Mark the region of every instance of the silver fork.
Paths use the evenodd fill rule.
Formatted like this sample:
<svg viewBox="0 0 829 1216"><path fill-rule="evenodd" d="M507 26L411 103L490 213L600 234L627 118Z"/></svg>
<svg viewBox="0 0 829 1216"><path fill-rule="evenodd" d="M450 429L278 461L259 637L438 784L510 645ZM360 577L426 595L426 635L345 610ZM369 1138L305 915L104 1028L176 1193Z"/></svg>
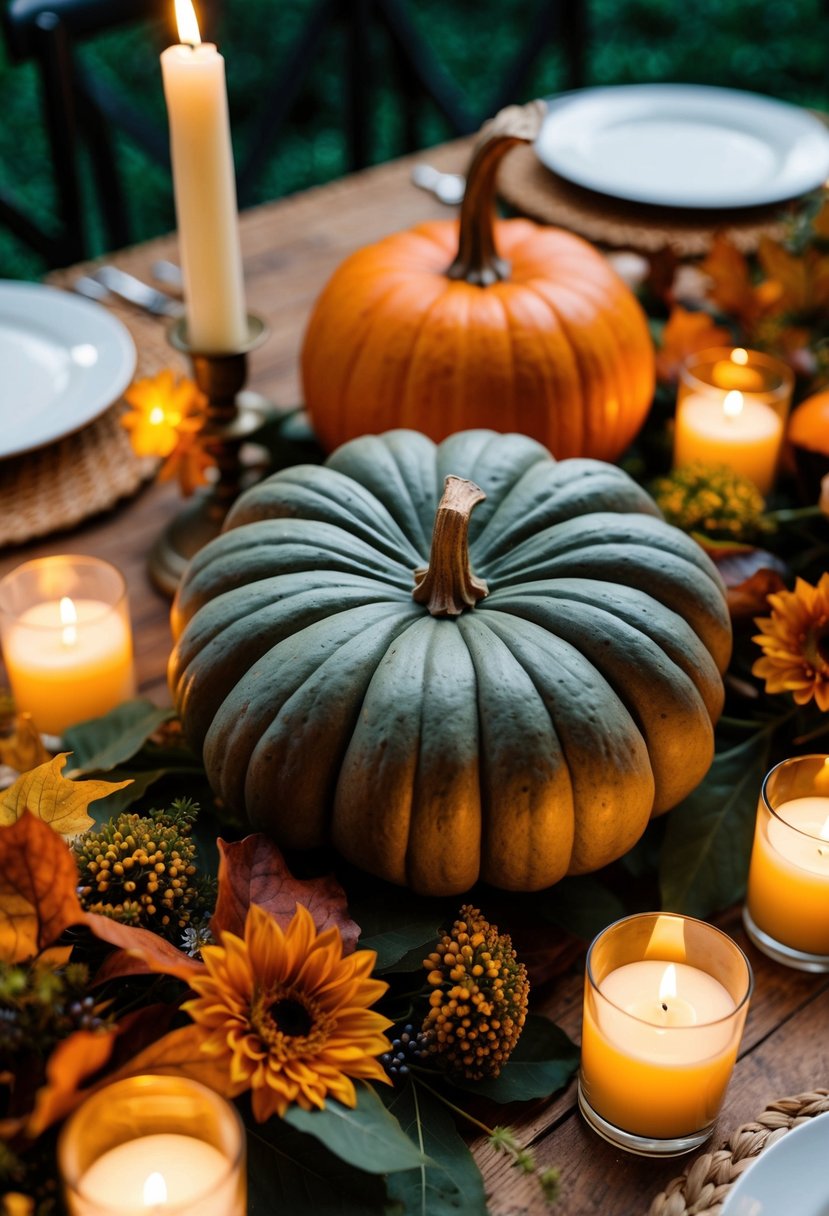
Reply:
<svg viewBox="0 0 829 1216"><path fill-rule="evenodd" d="M131 274L111 265L103 265L93 272L92 279L114 295L153 315L167 317L180 317L184 311L183 303Z"/></svg>

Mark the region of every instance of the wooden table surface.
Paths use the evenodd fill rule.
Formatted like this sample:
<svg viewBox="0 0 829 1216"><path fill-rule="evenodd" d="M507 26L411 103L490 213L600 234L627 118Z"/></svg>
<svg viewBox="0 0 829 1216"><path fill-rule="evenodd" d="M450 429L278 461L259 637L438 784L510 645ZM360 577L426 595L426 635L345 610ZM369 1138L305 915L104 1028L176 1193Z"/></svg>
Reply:
<svg viewBox="0 0 829 1216"><path fill-rule="evenodd" d="M251 357L251 385L285 408L301 400L296 357L312 301L336 265L352 250L391 231L451 212L409 184L409 169L416 158L403 159L251 211L240 221L249 307L266 318L271 332L267 343ZM736 911L722 922L748 953L755 970L756 984L740 1058L715 1135L715 1145L741 1124L753 1120L771 1100L829 1085L826 1040L829 1024L829 978L792 972L767 960L746 942ZM492 1112L493 1118L514 1123L544 1166L560 1166L563 1192L555 1211L565 1216L634 1216L646 1213L652 1199L688 1160L646 1161L616 1151L587 1129L577 1112L574 1082L550 1102ZM170 485L153 485L106 516L41 543L5 552L0 559L0 575L26 558L57 552L90 553L111 560L124 571L128 581L140 690L159 704L169 702L164 672L170 645L167 602L151 588L145 573L145 558L152 541L178 505L178 492ZM482 1142L474 1146L490 1194L492 1216L512 1216L543 1211L535 1181L521 1176ZM577 1040L581 1030L582 961L545 989L540 1006ZM175 240L166 236L107 259L147 279L154 259L177 256ZM157 343L160 323L125 306L114 308L138 341ZM462 141L429 151L428 160L446 170L463 168L467 144ZM51 277L53 282L71 282L79 267Z"/></svg>

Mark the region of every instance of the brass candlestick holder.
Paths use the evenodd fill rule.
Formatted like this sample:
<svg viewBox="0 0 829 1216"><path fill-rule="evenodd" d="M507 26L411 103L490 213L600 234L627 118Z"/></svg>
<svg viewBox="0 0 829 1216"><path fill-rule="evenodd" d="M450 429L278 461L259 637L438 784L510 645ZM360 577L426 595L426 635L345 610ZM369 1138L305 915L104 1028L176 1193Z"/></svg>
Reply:
<svg viewBox="0 0 829 1216"><path fill-rule="evenodd" d="M211 487L196 492L158 537L149 555L148 572L155 586L164 594L173 597L188 562L207 542L219 534L229 509L243 488L245 467L241 457L242 444L251 440L275 412L272 404L262 396L244 388L247 377L247 355L265 341L267 331L264 320L248 314L248 338L243 348L229 353L212 353L195 350L189 343L185 318L179 319L167 335L172 346L189 357L197 386L206 400L206 419L199 436L201 444L216 466L217 476Z"/></svg>

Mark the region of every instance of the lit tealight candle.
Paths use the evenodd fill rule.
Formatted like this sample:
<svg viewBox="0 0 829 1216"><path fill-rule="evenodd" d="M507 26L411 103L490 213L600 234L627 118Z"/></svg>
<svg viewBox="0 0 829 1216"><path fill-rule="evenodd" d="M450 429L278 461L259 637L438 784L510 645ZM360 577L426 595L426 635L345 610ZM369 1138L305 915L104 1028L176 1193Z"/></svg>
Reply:
<svg viewBox="0 0 829 1216"><path fill-rule="evenodd" d="M829 775L829 757L800 757L776 767L766 780L758 811L749 874L745 924L754 942L777 960L805 970L829 971L829 794L807 792L816 786L820 789L820 777ZM782 777L814 770L812 783L791 785L776 799L773 794L780 785L777 769L783 769Z"/></svg>
<svg viewBox="0 0 829 1216"><path fill-rule="evenodd" d="M127 1141L112 1148L94 1161L78 1181L78 1200L75 1206L76 1216L92 1216L99 1212L117 1212L118 1216L147 1216L147 1211L160 1214L168 1207L178 1213L189 1210L201 1216L229 1216L233 1211L233 1187L228 1188L229 1161L217 1148L201 1140L178 1134L154 1134Z"/></svg>
<svg viewBox="0 0 829 1216"><path fill-rule="evenodd" d="M60 556L29 562L15 569L0 582L0 632L7 675L17 709L30 713L38 729L56 736L74 724L103 714L135 694L132 645L124 580L115 568L94 558Z"/></svg>
<svg viewBox="0 0 829 1216"><path fill-rule="evenodd" d="M657 1155L675 1153L695 1146L707 1138L722 1102L739 1046L751 982L747 961L733 942L711 926L681 917L651 914L617 922L595 940L588 956L579 1101L587 1120L602 1135L625 1148Z"/></svg>
<svg viewBox="0 0 829 1216"><path fill-rule="evenodd" d="M680 467L696 462L712 465L726 465L754 482L764 497L771 491L783 436L783 421L769 406L750 400L739 390L731 390L720 398L695 393L684 397L677 409L674 456L675 467Z"/></svg>
<svg viewBox="0 0 829 1216"><path fill-rule="evenodd" d="M186 1078L144 1075L117 1082L93 1094L69 1119L59 1139L58 1157L69 1216L161 1216L244 1216L246 1209L244 1130L235 1109L217 1094Z"/></svg>
<svg viewBox="0 0 829 1216"><path fill-rule="evenodd" d="M169 120L174 189L187 318L189 344L194 350L208 354L229 353L244 348L248 335L238 224L235 177L227 103L224 60L213 43L202 43L192 0L175 0L180 43L166 49L160 57Z"/></svg>
<svg viewBox="0 0 829 1216"><path fill-rule="evenodd" d="M739 390L743 392L754 392L763 391L766 383L762 372L756 367L750 365L749 352L743 348L734 348L727 359L720 359L715 362L712 371L712 383L723 390Z"/></svg>
<svg viewBox="0 0 829 1216"><path fill-rule="evenodd" d="M697 462L710 465L725 465L753 481L765 497L772 489L781 448L793 384L792 369L770 356L738 347L733 349L703 351L691 356L681 368L674 443L674 466L680 467Z"/></svg>

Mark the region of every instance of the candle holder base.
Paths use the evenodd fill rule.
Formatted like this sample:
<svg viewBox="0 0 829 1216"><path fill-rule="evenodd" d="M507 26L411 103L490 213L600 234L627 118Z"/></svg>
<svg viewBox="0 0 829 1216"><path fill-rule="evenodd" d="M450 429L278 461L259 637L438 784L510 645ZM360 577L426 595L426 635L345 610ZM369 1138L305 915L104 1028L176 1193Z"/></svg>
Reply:
<svg viewBox="0 0 829 1216"><path fill-rule="evenodd" d="M777 941L757 926L746 905L743 910L742 919L747 936L760 951L775 961L796 970L814 973L829 973L829 956L822 956L796 950Z"/></svg>
<svg viewBox="0 0 829 1216"><path fill-rule="evenodd" d="M172 597L191 558L207 543L219 534L230 507L251 478L242 457L241 447L248 442L255 443L258 432L278 414L275 407L259 394L244 390L248 354L265 340L267 331L263 321L252 315L248 317L248 340L239 351L213 354L196 350L189 343L185 318L178 319L168 334L169 344L190 358L196 383L206 401L204 425L199 433L199 441L216 468L216 479L209 489L198 491L167 526L153 545L148 560L148 573L153 583L163 594Z"/></svg>
<svg viewBox="0 0 829 1216"><path fill-rule="evenodd" d="M652 1158L667 1158L681 1156L698 1148L710 1138L715 1126L713 1122L699 1131L683 1136L666 1139L652 1138L623 1130L603 1118L590 1104L585 1095L579 1078L578 1089L578 1102L580 1111L587 1124L602 1138L614 1146L635 1155Z"/></svg>

